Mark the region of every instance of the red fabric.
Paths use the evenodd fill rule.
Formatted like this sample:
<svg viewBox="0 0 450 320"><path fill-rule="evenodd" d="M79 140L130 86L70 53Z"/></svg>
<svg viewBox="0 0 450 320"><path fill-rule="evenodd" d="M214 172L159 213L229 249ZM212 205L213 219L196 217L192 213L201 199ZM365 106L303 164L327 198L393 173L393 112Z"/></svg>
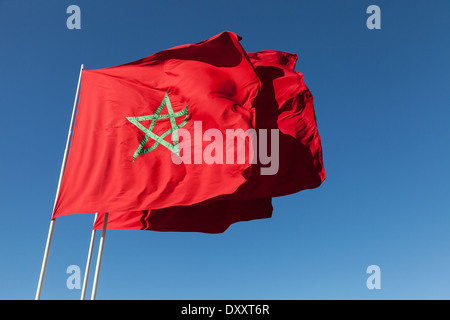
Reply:
<svg viewBox="0 0 450 320"><path fill-rule="evenodd" d="M272 209L271 198L256 200L230 200L226 199L211 201L211 203L204 203L181 207L171 207L163 209L136 211L121 213L113 212L108 215L107 229L134 230L169 231L180 232L190 232L221 233L227 230L230 225L237 222L268 218L272 217ZM104 213L99 213L94 225L94 229L102 229L104 218Z"/></svg>
<svg viewBox="0 0 450 320"><path fill-rule="evenodd" d="M272 215L271 197L291 194L299 191L318 187L325 180L321 142L317 127L312 94L304 83L303 75L294 70L297 59L295 54L276 51L263 51L248 54L262 83L262 88L254 102L257 129L279 129L279 169L275 175L261 175L259 169L263 166L259 163L252 166L250 178L232 194L209 200L203 203L191 206L180 206L161 209L135 212L124 215L117 213L111 213L107 229L140 229L162 231L194 231L214 233L225 231L231 223L261 218L268 218ZM103 215L99 215L93 228L98 229L102 227Z"/></svg>
<svg viewBox="0 0 450 320"><path fill-rule="evenodd" d="M71 147L56 204L52 218L69 214L100 212L126 212L196 204L215 197L232 193L247 180L249 165L248 156L244 164L173 164L171 157L171 151L162 145L147 153L138 156L133 163L133 155L145 134L126 118L153 115L167 92L175 113L181 111L188 105L188 121L183 128L189 131L194 140L194 121L202 121L202 133L211 127L223 132L227 129L248 129L254 127L254 111L252 104L260 88L260 82L252 65L234 33L224 32L210 39L197 44L181 46L161 52L131 63L109 68L83 71L78 108ZM156 121L154 132L159 135L170 128L169 118ZM155 140L149 139L144 148L149 148ZM165 106L160 114L168 114ZM169 134L164 140L171 142ZM184 119L176 119L178 125ZM144 126L149 127L149 120Z"/></svg>
<svg viewBox="0 0 450 320"><path fill-rule="evenodd" d="M250 178L233 194L233 198L248 199L282 196L318 187L325 179L321 141L318 131L316 118L314 110L314 102L312 94L305 84L303 74L294 70L297 60L297 55L285 52L268 50L249 54L248 55L256 70L262 84L262 88L254 102L254 106L256 113L256 129L279 129L279 168L275 175L260 175L260 167L266 166L259 163L253 166Z"/></svg>

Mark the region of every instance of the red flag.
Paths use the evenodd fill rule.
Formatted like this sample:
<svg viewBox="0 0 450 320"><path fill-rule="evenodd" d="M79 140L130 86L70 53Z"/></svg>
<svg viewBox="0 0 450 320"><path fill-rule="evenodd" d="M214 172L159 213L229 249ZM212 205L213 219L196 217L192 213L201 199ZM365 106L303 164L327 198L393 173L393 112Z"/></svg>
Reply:
<svg viewBox="0 0 450 320"><path fill-rule="evenodd" d="M247 180L252 154L245 154L245 162L197 164L197 155L202 155L208 145L198 143L197 132L201 136L210 128L224 133L227 129L244 130L254 128L254 111L252 105L261 85L253 67L239 42L238 36L229 32L225 32L197 44L181 46L158 53L134 62L114 67L83 72L75 126L66 168L63 175L53 217L70 214L100 212L127 212L196 204L215 197L232 193ZM181 135L182 129L191 134L194 142L192 148L181 151L181 144L188 141L186 135ZM193 164L176 163L176 159L187 155L189 150L193 155ZM224 145L221 152L228 155L229 147ZM230 157L238 157L234 152Z"/></svg>
<svg viewBox="0 0 450 320"><path fill-rule="evenodd" d="M270 218L272 214L272 209L271 198L256 200L236 200L224 199L186 206L171 207L162 209L137 211L125 212L127 213L110 212L108 218L107 229L167 231L185 232L221 233L227 230L230 225L237 222L253 220L257 219ZM104 213L99 213L94 225L94 229L102 229L103 223Z"/></svg>
<svg viewBox="0 0 450 320"><path fill-rule="evenodd" d="M248 54L262 83L262 88L254 102L254 108L256 112L256 129L279 130L278 170L269 176L261 174L261 167L266 167L260 161L253 165L249 179L232 194L224 196L191 206L181 206L145 211L137 211L123 215L119 213L109 213L108 229L140 229L162 231L193 231L215 233L225 231L233 222L272 217L271 197L280 196L318 187L325 180L321 142L317 127L312 94L305 84L302 74L294 70L298 55L276 51L263 51ZM93 228L101 229L104 217L100 213ZM270 145L278 141L269 141Z"/></svg>
<svg viewBox="0 0 450 320"><path fill-rule="evenodd" d="M259 168L266 166L260 162L252 168L250 179L236 191L233 196L240 199L254 199L258 198L282 196L298 192L302 190L317 188L325 179L325 171L323 163L321 140L318 131L315 113L313 96L304 81L303 74L294 70L298 55L285 52L268 50L248 54L256 70L262 84L262 88L254 102L254 106L256 113L256 129L279 129L279 150L278 169L274 174L262 175Z"/></svg>

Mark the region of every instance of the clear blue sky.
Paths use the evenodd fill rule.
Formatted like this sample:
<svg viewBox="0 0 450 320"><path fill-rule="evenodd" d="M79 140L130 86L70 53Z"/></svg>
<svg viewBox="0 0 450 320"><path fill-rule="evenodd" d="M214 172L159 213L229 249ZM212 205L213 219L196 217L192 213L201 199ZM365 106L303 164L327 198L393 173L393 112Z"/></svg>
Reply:
<svg viewBox="0 0 450 320"><path fill-rule="evenodd" d="M379 0L303 1L24 1L0 0L0 160L0 299L34 299L70 118L80 65L92 70L128 62L177 45L199 42L225 30L236 32L243 37L242 44L248 52L271 49L299 54L297 70L301 71L314 97L319 130L322 139L327 180L317 189L274 199L273 219L237 223L220 235L193 233L161 233L149 231L107 231L97 299L450 299L450 36L450 2L445 0L427 1L383 1ZM73 215L57 219L42 295L42 299L80 299L80 290L66 288L67 266L78 265L84 270L94 215ZM368 30L366 7L375 3L381 7L381 30ZM81 7L81 30L68 30L66 9L71 3ZM381 290L368 290L366 267L374 264L381 268Z"/></svg>

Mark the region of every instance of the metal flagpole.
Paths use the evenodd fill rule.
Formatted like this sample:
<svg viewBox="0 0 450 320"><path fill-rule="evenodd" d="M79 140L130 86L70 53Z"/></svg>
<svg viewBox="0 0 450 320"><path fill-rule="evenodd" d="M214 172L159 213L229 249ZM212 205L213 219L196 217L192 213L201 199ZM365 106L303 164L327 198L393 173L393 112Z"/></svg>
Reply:
<svg viewBox="0 0 450 320"><path fill-rule="evenodd" d="M101 264L103 250L106 233L108 217L109 213L105 213L104 216L103 226L102 231L101 239L100 240L98 254L96 268L94 278L93 288L92 289L91 300L95 300L98 282L99 273Z"/></svg>
<svg viewBox="0 0 450 320"><path fill-rule="evenodd" d="M85 65L81 64L77 88L73 108L69 130L66 145L65 151L63 159L57 188L53 210L55 207L62 179L63 174L66 166L68 153L70 145L72 134L74 121L78 99L81 79L83 69ZM43 282L45 275L49 252L50 247L54 229L55 219L51 219L47 240L40 274L35 300L39 300L41 295Z"/></svg>
<svg viewBox="0 0 450 320"><path fill-rule="evenodd" d="M88 255L83 283L81 295L81 300L84 300L85 298L86 289L87 285L90 267L93 250L96 234L96 230L93 228L91 235L90 245L89 248ZM94 226L98 215L96 212L94 220Z"/></svg>

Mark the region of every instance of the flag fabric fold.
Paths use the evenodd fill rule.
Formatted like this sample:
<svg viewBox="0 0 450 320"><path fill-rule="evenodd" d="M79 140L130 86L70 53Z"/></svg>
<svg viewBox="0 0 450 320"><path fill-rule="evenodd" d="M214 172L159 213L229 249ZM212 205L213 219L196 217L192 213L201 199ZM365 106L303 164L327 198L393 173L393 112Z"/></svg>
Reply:
<svg viewBox="0 0 450 320"><path fill-rule="evenodd" d="M261 174L260 168L265 167L260 161L252 168L250 177L233 195L241 199L252 199L282 196L295 193L307 189L318 188L325 179L321 139L318 131L313 96L305 83L303 74L295 70L298 55L285 52L268 50L248 54L250 60L255 67L262 86L260 91L253 104L256 115L256 129L279 130L278 147L278 169L274 174L266 175Z"/></svg>

